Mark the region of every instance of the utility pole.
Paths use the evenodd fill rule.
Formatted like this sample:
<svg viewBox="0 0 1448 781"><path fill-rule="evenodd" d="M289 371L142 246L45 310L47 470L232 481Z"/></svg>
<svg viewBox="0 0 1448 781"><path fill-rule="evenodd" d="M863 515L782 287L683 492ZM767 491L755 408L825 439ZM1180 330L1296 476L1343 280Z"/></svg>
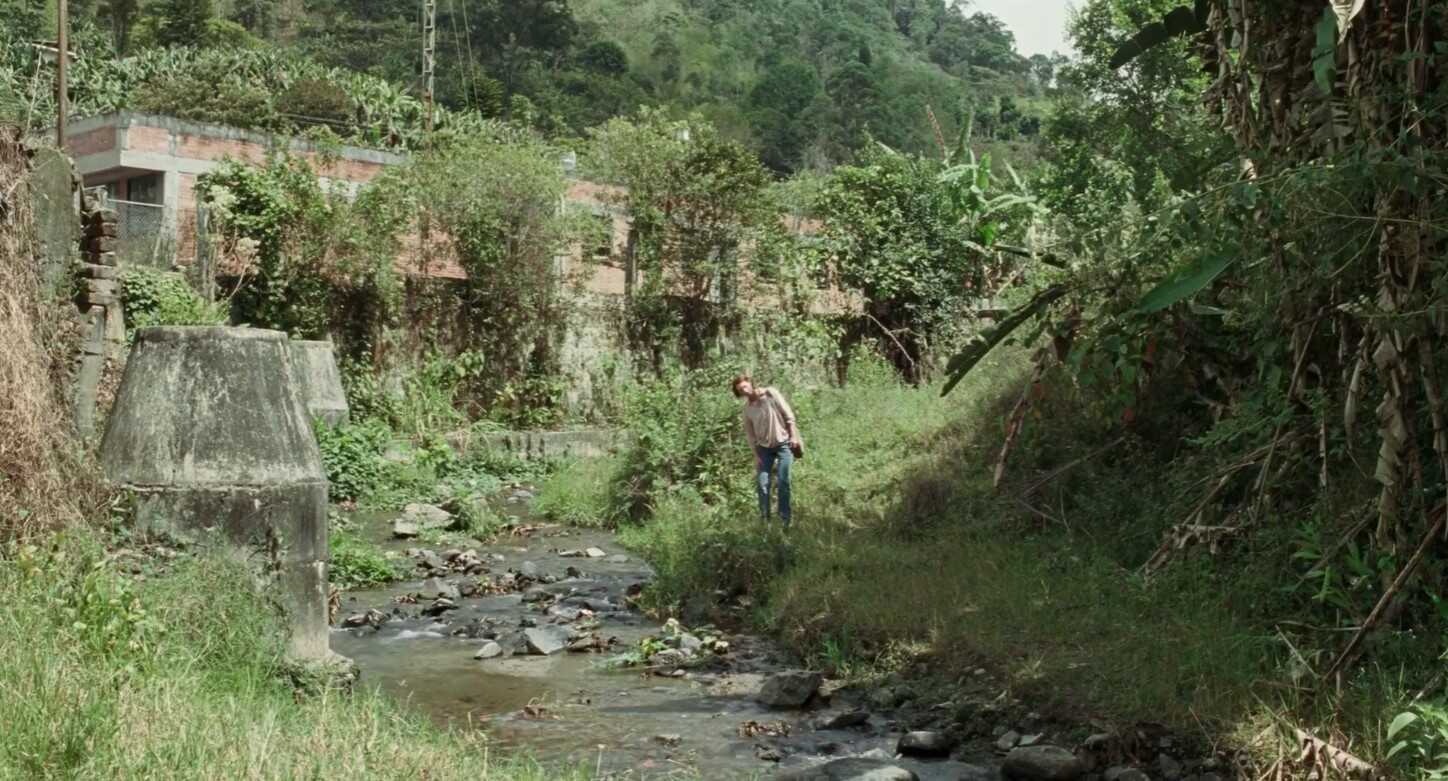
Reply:
<svg viewBox="0 0 1448 781"><path fill-rule="evenodd" d="M56 90L57 112L57 146L64 151L68 108L67 74L68 48L67 32L68 24L68 0L57 0L57 75Z"/></svg>
<svg viewBox="0 0 1448 781"><path fill-rule="evenodd" d="M435 45L435 22L436 4L435 0L423 0L423 55L422 72L425 92L424 101L424 134L430 133L433 128ZM423 143L427 143L426 134Z"/></svg>
<svg viewBox="0 0 1448 781"><path fill-rule="evenodd" d="M423 0L423 60L424 102L423 135L421 141L422 149L430 149L434 107L435 35L435 24L436 4L435 0ZM431 230L430 219L426 203L422 202L419 218L419 248L422 274L427 275L431 260L430 234Z"/></svg>

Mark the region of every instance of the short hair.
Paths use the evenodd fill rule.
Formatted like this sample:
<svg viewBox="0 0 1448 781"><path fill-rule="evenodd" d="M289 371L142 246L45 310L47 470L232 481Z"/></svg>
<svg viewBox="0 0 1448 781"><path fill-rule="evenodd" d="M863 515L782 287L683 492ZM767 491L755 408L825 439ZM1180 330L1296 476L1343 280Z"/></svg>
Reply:
<svg viewBox="0 0 1448 781"><path fill-rule="evenodd" d="M739 386L745 382L752 382L752 379L748 373L740 373L733 378L731 385L731 391L736 397L740 397L742 395L739 390Z"/></svg>

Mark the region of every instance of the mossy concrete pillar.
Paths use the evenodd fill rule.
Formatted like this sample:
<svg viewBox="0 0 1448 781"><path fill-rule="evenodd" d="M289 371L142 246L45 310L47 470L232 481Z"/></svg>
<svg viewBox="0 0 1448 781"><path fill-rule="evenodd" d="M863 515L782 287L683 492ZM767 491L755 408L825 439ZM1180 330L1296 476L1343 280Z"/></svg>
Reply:
<svg viewBox="0 0 1448 781"><path fill-rule="evenodd" d="M332 343L325 341L291 341L292 359L291 365L295 381L309 415L321 419L331 427L348 422L349 409L335 357Z"/></svg>
<svg viewBox="0 0 1448 781"><path fill-rule="evenodd" d="M265 570L283 589L291 619L291 654L302 661L329 659L327 609L327 520L328 486L305 408L297 392L290 366L292 354L286 335L277 331L222 327L153 327L138 330L100 449L106 478L135 492L138 523L144 528L192 538L214 532Z"/></svg>

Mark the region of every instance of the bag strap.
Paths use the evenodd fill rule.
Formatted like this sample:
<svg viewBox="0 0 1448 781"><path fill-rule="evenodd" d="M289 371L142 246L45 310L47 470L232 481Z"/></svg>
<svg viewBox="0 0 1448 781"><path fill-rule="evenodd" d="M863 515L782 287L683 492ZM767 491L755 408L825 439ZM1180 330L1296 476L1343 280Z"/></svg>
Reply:
<svg viewBox="0 0 1448 781"><path fill-rule="evenodd" d="M777 401L775 391L771 388L765 390L765 396L770 402L771 407L782 428L784 429L787 435L791 435L790 427L788 421L785 417Z"/></svg>

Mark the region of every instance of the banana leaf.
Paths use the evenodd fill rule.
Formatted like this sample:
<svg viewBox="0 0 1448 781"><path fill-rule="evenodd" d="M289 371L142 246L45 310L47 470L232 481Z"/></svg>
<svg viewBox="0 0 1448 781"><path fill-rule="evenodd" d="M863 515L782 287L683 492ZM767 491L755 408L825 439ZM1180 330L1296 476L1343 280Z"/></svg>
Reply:
<svg viewBox="0 0 1448 781"><path fill-rule="evenodd" d="M963 349L950 359L946 368L948 378L941 392L942 397L948 394L992 349L1030 319L1066 293L1069 289L1064 285L1056 284L1038 293L1029 301L990 328L976 335Z"/></svg>
<svg viewBox="0 0 1448 781"><path fill-rule="evenodd" d="M1164 309L1193 295L1205 288L1230 265L1234 262L1235 257L1218 256L1205 259L1193 266L1183 269L1157 285L1140 300L1134 309L1138 312L1149 313Z"/></svg>

